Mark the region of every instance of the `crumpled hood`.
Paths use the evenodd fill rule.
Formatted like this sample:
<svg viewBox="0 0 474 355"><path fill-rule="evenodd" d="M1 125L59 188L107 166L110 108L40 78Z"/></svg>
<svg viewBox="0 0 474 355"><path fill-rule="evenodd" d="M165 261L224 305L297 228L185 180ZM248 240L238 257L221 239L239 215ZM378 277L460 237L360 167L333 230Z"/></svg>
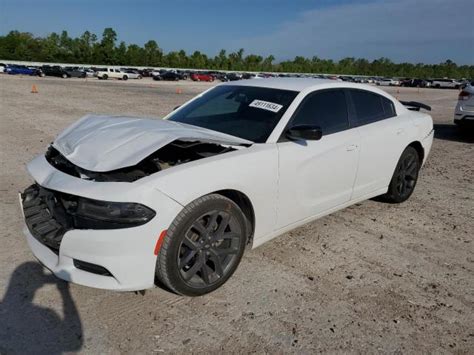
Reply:
<svg viewBox="0 0 474 355"><path fill-rule="evenodd" d="M159 119L149 119L120 116L87 115L64 130L53 142L53 146L71 162L84 169L97 172L105 172L135 165L145 158L159 149L175 140L194 141L199 141L229 145L252 144L253 142L219 132L181 123Z"/></svg>

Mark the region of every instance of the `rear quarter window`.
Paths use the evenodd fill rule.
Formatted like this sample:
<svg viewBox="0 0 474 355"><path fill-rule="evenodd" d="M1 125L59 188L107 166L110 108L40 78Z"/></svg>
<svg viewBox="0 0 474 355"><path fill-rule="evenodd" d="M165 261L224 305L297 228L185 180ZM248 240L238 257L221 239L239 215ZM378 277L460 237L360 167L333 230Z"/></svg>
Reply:
<svg viewBox="0 0 474 355"><path fill-rule="evenodd" d="M396 116L396 114L394 105L392 101L378 94L363 90L350 90L350 93L356 115L355 119L357 126L368 124Z"/></svg>

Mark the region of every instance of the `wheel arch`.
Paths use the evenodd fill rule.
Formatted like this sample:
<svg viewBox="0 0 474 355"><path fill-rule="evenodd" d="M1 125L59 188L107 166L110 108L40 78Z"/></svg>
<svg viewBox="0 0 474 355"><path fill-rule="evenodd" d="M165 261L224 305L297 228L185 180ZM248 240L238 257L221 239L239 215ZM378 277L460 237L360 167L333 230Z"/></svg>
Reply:
<svg viewBox="0 0 474 355"><path fill-rule="evenodd" d="M254 208L248 196L242 192L237 190L231 189L225 189L212 192L212 193L221 195L231 200L238 205L244 214L246 218L248 224L247 237L247 245L252 245L255 228L255 215Z"/></svg>
<svg viewBox="0 0 474 355"><path fill-rule="evenodd" d="M424 149L420 141L414 141L407 146L408 147L413 147L417 152L419 156L420 162L420 166L422 165L425 157L425 154Z"/></svg>

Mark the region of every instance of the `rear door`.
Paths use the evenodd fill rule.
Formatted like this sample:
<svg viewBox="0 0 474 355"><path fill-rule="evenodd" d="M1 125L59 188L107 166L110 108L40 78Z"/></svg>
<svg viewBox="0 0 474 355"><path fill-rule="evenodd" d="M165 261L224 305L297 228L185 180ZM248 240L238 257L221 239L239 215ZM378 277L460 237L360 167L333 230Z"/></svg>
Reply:
<svg viewBox="0 0 474 355"><path fill-rule="evenodd" d="M347 96L343 89L320 90L309 94L302 102L289 122L288 127L308 124L320 126L323 133L322 139L315 141L290 141L283 136L277 144L279 152L279 191L277 229L322 213L349 201L352 191L357 169L359 149L359 139L358 132L354 129L350 129Z"/></svg>
<svg viewBox="0 0 474 355"><path fill-rule="evenodd" d="M347 89L350 100L350 108L354 113L351 117L351 124L357 127L361 140L360 147L360 157L358 170L353 192L352 199L360 198L371 194L388 186L401 153L407 144L409 130L412 123L408 115L397 116L393 102L387 98L371 91L355 89Z"/></svg>

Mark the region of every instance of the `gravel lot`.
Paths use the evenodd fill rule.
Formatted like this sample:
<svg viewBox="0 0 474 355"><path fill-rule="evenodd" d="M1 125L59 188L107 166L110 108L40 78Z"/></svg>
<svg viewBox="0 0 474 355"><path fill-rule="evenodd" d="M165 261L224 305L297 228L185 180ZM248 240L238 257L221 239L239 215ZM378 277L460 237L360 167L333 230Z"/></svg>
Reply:
<svg viewBox="0 0 474 355"><path fill-rule="evenodd" d="M0 353L17 352L54 353L77 351L88 353L147 352L206 352L311 353L315 352L400 353L472 353L474 346L474 136L459 133L451 122L458 92L453 90L390 88L386 89L403 99L420 101L432 106L436 132L432 151L412 199L401 205L390 205L372 201L366 201L302 227L247 253L236 273L224 287L209 295L198 298L179 297L158 288L146 291L145 295L98 290L59 281L41 268L32 255L21 232L22 223L17 194L30 183L23 166L36 155L42 153L58 132L87 113L124 114L159 117L212 84L191 82L113 81L20 77L1 75L0 80L0 225ZM39 94L30 94L33 83L38 88Z"/></svg>

